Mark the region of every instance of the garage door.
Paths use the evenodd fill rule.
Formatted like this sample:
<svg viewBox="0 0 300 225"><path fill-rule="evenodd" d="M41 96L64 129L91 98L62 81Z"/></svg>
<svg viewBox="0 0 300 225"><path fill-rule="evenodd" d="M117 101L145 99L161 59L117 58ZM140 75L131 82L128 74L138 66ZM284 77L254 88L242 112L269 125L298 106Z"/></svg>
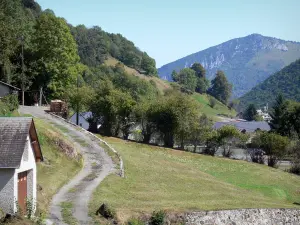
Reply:
<svg viewBox="0 0 300 225"><path fill-rule="evenodd" d="M24 214L26 211L26 207L27 189L27 171L23 172L18 174L18 203L21 210Z"/></svg>

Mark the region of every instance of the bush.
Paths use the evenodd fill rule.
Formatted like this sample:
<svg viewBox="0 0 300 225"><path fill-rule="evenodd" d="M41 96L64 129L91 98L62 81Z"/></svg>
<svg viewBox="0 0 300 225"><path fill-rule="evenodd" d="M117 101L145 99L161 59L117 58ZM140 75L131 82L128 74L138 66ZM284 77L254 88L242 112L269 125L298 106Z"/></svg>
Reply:
<svg viewBox="0 0 300 225"><path fill-rule="evenodd" d="M0 100L0 116L4 116L8 114L9 112L10 114L9 108L5 103Z"/></svg>
<svg viewBox="0 0 300 225"><path fill-rule="evenodd" d="M217 102L217 100L215 98L211 97L209 99L209 104L211 108L214 108L216 106Z"/></svg>
<svg viewBox="0 0 300 225"><path fill-rule="evenodd" d="M165 220L166 213L164 211L160 210L161 211L154 211L152 214L152 215L150 219L150 223L148 224L153 225L163 225Z"/></svg>
<svg viewBox="0 0 300 225"><path fill-rule="evenodd" d="M300 163L295 164L294 162L292 165L292 167L287 171L294 174L300 175Z"/></svg>
<svg viewBox="0 0 300 225"><path fill-rule="evenodd" d="M10 112L14 111L14 110L18 109L19 105L18 98L18 96L14 94L10 94L12 95L8 95L2 98L1 101L5 103L5 106L6 104Z"/></svg>

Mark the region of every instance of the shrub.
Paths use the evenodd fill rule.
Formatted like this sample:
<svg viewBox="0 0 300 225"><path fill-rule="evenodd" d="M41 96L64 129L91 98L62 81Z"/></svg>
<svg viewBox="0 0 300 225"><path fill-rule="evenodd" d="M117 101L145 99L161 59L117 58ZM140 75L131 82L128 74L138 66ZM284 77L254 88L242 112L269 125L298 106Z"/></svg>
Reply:
<svg viewBox="0 0 300 225"><path fill-rule="evenodd" d="M295 164L297 163L293 163L291 167L288 171L288 172L293 173L299 175L300 175L300 163Z"/></svg>
<svg viewBox="0 0 300 225"><path fill-rule="evenodd" d="M9 110L10 111L12 112L13 111L17 109L18 109L19 105L18 98L18 96L14 94L10 94L12 95L8 95L2 98L2 100L7 106Z"/></svg>
<svg viewBox="0 0 300 225"><path fill-rule="evenodd" d="M0 116L2 116L7 115L10 111L9 112L9 107L3 102L0 100Z"/></svg>
<svg viewBox="0 0 300 225"><path fill-rule="evenodd" d="M217 102L217 100L215 98L211 97L209 99L209 104L211 108L214 108L216 106Z"/></svg>
<svg viewBox="0 0 300 225"><path fill-rule="evenodd" d="M152 215L150 219L150 223L148 224L153 225L163 225L165 220L166 213L162 210L158 211L154 211L152 214Z"/></svg>

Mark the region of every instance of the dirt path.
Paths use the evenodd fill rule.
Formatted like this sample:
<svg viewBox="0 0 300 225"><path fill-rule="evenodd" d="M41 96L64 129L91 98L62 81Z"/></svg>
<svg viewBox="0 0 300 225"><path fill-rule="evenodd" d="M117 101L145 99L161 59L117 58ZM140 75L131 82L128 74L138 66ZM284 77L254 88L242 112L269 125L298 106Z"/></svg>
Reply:
<svg viewBox="0 0 300 225"><path fill-rule="evenodd" d="M114 170L114 165L111 159L99 145L99 143L71 125L44 112L43 110L37 107L28 107L20 107L20 113L25 114L30 114L34 117L43 119L54 125L62 126L68 130L65 134L75 145L83 156L84 160L84 166L80 173L67 184L61 188L57 194L53 197L49 212L49 217L47 220L47 224L64 224L61 213L61 204L65 202L72 203L73 209L73 217L77 220L78 224L93 224L92 220L88 215L88 204L93 192L103 179Z"/></svg>

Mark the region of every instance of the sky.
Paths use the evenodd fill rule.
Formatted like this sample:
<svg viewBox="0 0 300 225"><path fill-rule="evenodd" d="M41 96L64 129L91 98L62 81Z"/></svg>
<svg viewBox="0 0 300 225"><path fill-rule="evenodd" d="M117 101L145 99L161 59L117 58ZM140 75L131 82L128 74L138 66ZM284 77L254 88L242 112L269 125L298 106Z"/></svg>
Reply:
<svg viewBox="0 0 300 225"><path fill-rule="evenodd" d="M299 27L300 15L299 11L300 7L300 0L182 0L35 0L41 5L43 9L52 9L57 16L65 18L72 25L84 24L88 27L99 26L104 30L111 33L119 33L135 43L135 45L155 59L158 67L188 55L222 43L231 39L246 36L253 33L257 33L267 36L294 41L300 41L300 32Z"/></svg>

